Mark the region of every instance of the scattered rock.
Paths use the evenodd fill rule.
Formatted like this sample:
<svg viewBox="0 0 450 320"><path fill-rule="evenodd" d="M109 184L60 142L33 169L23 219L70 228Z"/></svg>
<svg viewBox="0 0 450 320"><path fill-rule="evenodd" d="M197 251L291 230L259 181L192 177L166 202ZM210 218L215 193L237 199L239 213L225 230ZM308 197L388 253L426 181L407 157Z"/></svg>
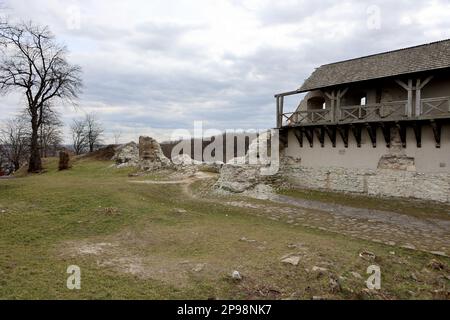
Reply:
<svg viewBox="0 0 450 320"><path fill-rule="evenodd" d="M243 279L242 278L241 274L237 271L233 271L231 276L233 280L239 281Z"/></svg>
<svg viewBox="0 0 450 320"><path fill-rule="evenodd" d="M404 244L406 245L402 245L401 247L406 249L415 250L416 248L414 245L410 244Z"/></svg>
<svg viewBox="0 0 450 320"><path fill-rule="evenodd" d="M446 257L447 257L446 253L441 251L432 251L431 253L435 255Z"/></svg>
<svg viewBox="0 0 450 320"><path fill-rule="evenodd" d="M327 300L326 299L325 297L317 296L313 296L312 299L313 300L319 301L323 300Z"/></svg>
<svg viewBox="0 0 450 320"><path fill-rule="evenodd" d="M332 293L338 293L342 291L341 284L340 286L339 280L332 278L331 277L329 281L330 291Z"/></svg>
<svg viewBox="0 0 450 320"><path fill-rule="evenodd" d="M364 251L360 253L359 252L359 257L360 257L365 260L368 261L374 261L376 259L376 255L373 253L369 251Z"/></svg>
<svg viewBox="0 0 450 320"><path fill-rule="evenodd" d="M191 270L194 272L200 272L204 269L206 265L204 264L198 264Z"/></svg>
<svg viewBox="0 0 450 320"><path fill-rule="evenodd" d="M358 279L362 279L361 273L360 275L358 272L350 272L350 273L354 278Z"/></svg>
<svg viewBox="0 0 450 320"><path fill-rule="evenodd" d="M203 162L192 159L189 155L182 153L184 154L175 155L177 156L172 157L172 162L176 165L183 167L197 165L203 164L201 163Z"/></svg>
<svg viewBox="0 0 450 320"><path fill-rule="evenodd" d="M395 251L390 251L389 254L391 255L395 255L396 254Z"/></svg>
<svg viewBox="0 0 450 320"><path fill-rule="evenodd" d="M254 243L258 241L255 240L245 238L247 237L242 237L239 241L243 242Z"/></svg>
<svg viewBox="0 0 450 320"><path fill-rule="evenodd" d="M296 266L298 265L300 261L300 257L298 256L293 255L293 256L288 257L283 259L281 262L288 264L292 264L290 265Z"/></svg>
<svg viewBox="0 0 450 320"><path fill-rule="evenodd" d="M183 209L175 209L175 212L179 214L183 214L187 213L187 210Z"/></svg>
<svg viewBox="0 0 450 320"><path fill-rule="evenodd" d="M312 271L315 272L324 273L328 271L328 269L326 268L315 266L313 266Z"/></svg>
<svg viewBox="0 0 450 320"><path fill-rule="evenodd" d="M118 168L131 166L136 167L139 165L139 150L138 145L134 142L130 142L130 143L119 146L116 150L115 154L112 159L116 164Z"/></svg>
<svg viewBox="0 0 450 320"><path fill-rule="evenodd" d="M440 271L445 269L445 265L441 262L437 260L433 259L433 261L432 259L428 265L428 267L434 270Z"/></svg>

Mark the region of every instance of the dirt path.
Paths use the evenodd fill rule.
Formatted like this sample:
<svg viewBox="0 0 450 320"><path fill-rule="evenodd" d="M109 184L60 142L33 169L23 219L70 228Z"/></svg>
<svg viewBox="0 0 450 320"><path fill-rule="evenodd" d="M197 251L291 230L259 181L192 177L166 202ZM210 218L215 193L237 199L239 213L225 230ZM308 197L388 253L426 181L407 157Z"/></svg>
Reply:
<svg viewBox="0 0 450 320"><path fill-rule="evenodd" d="M448 255L450 251L450 220L432 219L425 219L387 211L357 208L343 205L295 198L281 195L275 195L269 199L273 205L260 204L254 201L229 201L224 203L232 206L255 209L255 214L274 220L283 221L290 224L320 229L389 245L430 252L440 255ZM185 179L162 181L147 180L143 181L129 181L133 183L156 184L180 184L184 193L189 196L202 201L215 202L221 201L207 197L197 197L191 190L191 186L195 181L214 178L215 174L199 172Z"/></svg>

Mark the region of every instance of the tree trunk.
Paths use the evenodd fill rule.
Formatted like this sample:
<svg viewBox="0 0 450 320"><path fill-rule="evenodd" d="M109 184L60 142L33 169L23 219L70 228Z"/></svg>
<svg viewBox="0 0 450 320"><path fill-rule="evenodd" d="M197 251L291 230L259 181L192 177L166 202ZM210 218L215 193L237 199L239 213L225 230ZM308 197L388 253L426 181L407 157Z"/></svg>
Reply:
<svg viewBox="0 0 450 320"><path fill-rule="evenodd" d="M42 171L42 166L40 150L39 145L39 138L38 115L33 115L31 120L32 124L32 130L30 150L30 156L28 172L33 173L37 173Z"/></svg>
<svg viewBox="0 0 450 320"><path fill-rule="evenodd" d="M20 163L19 161L15 161L13 162L14 170L14 171L18 171L20 168Z"/></svg>

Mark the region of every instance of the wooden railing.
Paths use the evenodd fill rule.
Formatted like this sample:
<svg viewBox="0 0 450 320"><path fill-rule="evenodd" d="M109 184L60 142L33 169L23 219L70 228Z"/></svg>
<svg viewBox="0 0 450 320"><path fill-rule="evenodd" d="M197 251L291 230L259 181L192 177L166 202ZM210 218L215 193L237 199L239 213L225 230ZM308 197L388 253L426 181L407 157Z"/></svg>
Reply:
<svg viewBox="0 0 450 320"><path fill-rule="evenodd" d="M338 122L349 123L353 122L368 121L399 120L406 117L407 113L407 101L397 101L395 102L390 102L375 104L366 105L348 106L341 107L338 111L339 115L338 118Z"/></svg>
<svg viewBox="0 0 450 320"><path fill-rule="evenodd" d="M321 109L319 110L298 111L296 112L283 114L283 124L291 125L308 123L311 124L323 124L332 122L331 115L331 109Z"/></svg>
<svg viewBox="0 0 450 320"><path fill-rule="evenodd" d="M283 126L317 124L339 124L363 122L388 121L395 121L411 119L430 119L442 117L450 117L450 97L441 97L437 98L422 99L420 103L420 107L410 112L411 116L408 117L408 101L385 102L376 104L348 106L343 106L337 109L334 115L331 109L309 110L283 114Z"/></svg>
<svg viewBox="0 0 450 320"><path fill-rule="evenodd" d="M450 97L437 97L439 98L422 99L421 101L420 112L420 117L429 117L442 116L446 116L450 115Z"/></svg>

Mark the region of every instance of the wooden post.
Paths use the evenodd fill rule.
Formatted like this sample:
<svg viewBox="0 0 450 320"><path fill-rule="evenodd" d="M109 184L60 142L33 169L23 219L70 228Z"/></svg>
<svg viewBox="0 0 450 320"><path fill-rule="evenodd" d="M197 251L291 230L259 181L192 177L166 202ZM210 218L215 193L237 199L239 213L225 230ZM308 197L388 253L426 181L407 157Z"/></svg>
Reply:
<svg viewBox="0 0 450 320"><path fill-rule="evenodd" d="M406 90L407 90L408 94L408 100L406 110L406 112L405 112L408 117L412 117L413 111L412 107L413 101L413 80L411 79L409 79L407 84L400 80L396 80L397 84L398 84Z"/></svg>
<svg viewBox="0 0 450 320"><path fill-rule="evenodd" d="M280 112L279 110L280 121L279 119L280 123L280 129L283 125L283 121L284 105L284 96L281 96L280 99L279 108Z"/></svg>
<svg viewBox="0 0 450 320"><path fill-rule="evenodd" d="M422 112L421 103L421 97L422 89L432 80L433 76L431 76L427 78L422 82L420 78L416 80L416 96L415 111L415 115L416 117L420 116Z"/></svg>
<svg viewBox="0 0 450 320"><path fill-rule="evenodd" d="M276 124L277 128L281 128L280 117L279 97L277 95L276 100Z"/></svg>
<svg viewBox="0 0 450 320"><path fill-rule="evenodd" d="M417 79L416 84L416 95L415 112L415 116L417 117L421 115L421 79Z"/></svg>
<svg viewBox="0 0 450 320"><path fill-rule="evenodd" d="M331 105L331 122L334 123L336 118L336 100L337 96L335 91L334 90L329 93L325 92L325 95L330 99Z"/></svg>
<svg viewBox="0 0 450 320"><path fill-rule="evenodd" d="M409 79L408 82L408 107L408 111L407 113L408 117L412 117L413 110L412 107L413 100L412 102L413 96L413 83L412 79Z"/></svg>
<svg viewBox="0 0 450 320"><path fill-rule="evenodd" d="M334 114L334 118L333 122L336 122L340 120L341 116L341 100L347 92L348 90L348 88L343 89L345 90L338 90L337 96L336 99L336 109ZM339 112L339 117L337 117L337 113Z"/></svg>

